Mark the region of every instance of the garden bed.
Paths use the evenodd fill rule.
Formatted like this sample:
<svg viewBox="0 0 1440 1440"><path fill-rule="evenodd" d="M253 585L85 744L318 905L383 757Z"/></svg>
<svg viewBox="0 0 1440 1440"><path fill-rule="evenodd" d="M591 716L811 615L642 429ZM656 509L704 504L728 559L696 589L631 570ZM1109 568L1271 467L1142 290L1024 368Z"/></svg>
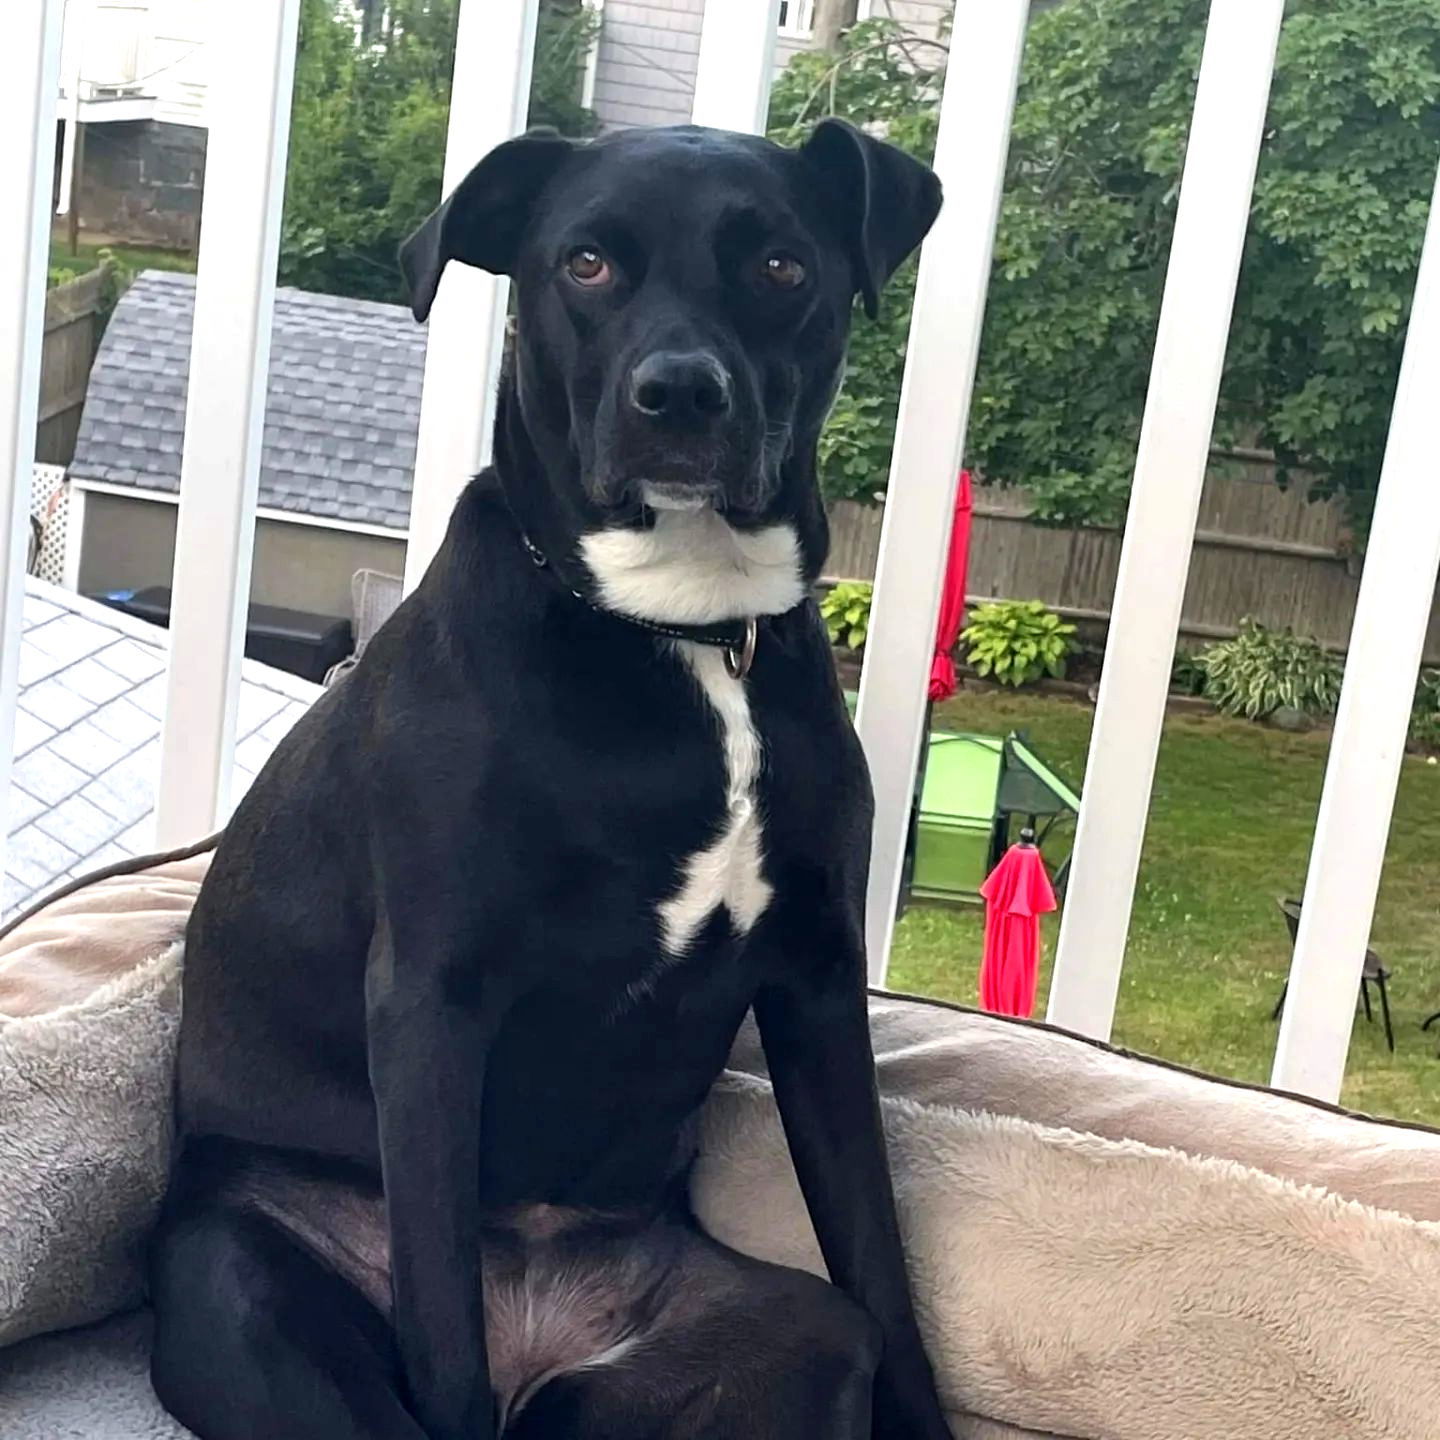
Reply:
<svg viewBox="0 0 1440 1440"><path fill-rule="evenodd" d="M1094 690L1099 678L1099 666L1096 662L1093 679L1058 679L1044 678L1026 685L1020 690L981 678L969 667L957 661L956 672L961 688L961 695L1037 695L1063 700L1070 703L1094 706ZM1173 689L1167 700L1167 711L1179 714L1219 714L1211 701ZM850 690L858 690L862 660L851 651L836 647L833 652L837 671L843 687Z"/></svg>

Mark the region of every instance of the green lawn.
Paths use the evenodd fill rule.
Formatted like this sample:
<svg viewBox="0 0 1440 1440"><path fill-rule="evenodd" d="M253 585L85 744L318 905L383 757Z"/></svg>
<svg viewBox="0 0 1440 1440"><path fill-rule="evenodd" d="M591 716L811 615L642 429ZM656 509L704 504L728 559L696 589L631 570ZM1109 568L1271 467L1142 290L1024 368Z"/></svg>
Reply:
<svg viewBox="0 0 1440 1440"><path fill-rule="evenodd" d="M1269 1016L1289 965L1289 940L1274 898L1302 889L1329 737L1287 734L1215 716L1182 715L1166 720L1114 1035L1116 1044L1249 1082L1267 1080L1276 1034ZM1440 1007L1440 767L1406 758L1372 942L1393 973L1391 992L1398 1048L1393 1058L1385 1049L1381 1025L1356 1020L1343 1103L1373 1113L1440 1124L1440 1033L1420 1034L1420 1021ZM982 932L980 913L914 907L901 922L888 983L894 988L974 1003ZM1082 779L1093 711L1086 705L1037 696L966 692L937 710L938 725L989 732L1024 729L1039 752L1073 781ZM1045 924L1046 958L1038 1014L1042 1014L1058 917Z"/></svg>
<svg viewBox="0 0 1440 1440"><path fill-rule="evenodd" d="M145 269L156 269L194 272L196 263L194 257L182 252L123 245L104 246L81 241L78 254L72 254L65 238L52 238L49 259L50 285L58 284L66 279L75 278L97 268L104 258L103 251L112 254L118 263L135 273Z"/></svg>

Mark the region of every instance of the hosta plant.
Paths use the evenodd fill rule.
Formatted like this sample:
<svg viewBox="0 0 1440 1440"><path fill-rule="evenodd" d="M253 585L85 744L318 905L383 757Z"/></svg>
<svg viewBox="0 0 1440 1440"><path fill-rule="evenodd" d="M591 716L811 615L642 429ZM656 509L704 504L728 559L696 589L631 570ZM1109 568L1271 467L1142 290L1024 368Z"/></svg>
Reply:
<svg viewBox="0 0 1440 1440"><path fill-rule="evenodd" d="M1263 719L1282 707L1313 715L1329 715L1337 702L1343 665L1339 659L1322 648L1315 640L1295 636L1290 630L1274 631L1249 618L1242 620L1238 636L1209 645L1198 658L1205 672L1205 695L1223 712L1252 719Z"/></svg>
<svg viewBox="0 0 1440 1440"><path fill-rule="evenodd" d="M856 652L863 650L867 638L873 586L865 582L844 582L834 586L821 598L820 607L832 645L842 646Z"/></svg>
<svg viewBox="0 0 1440 1440"><path fill-rule="evenodd" d="M1046 677L1063 678L1067 657L1074 648L1075 625L1068 623L1038 600L991 602L980 605L971 613L970 622L961 635L967 646L967 660L979 676L1017 687Z"/></svg>

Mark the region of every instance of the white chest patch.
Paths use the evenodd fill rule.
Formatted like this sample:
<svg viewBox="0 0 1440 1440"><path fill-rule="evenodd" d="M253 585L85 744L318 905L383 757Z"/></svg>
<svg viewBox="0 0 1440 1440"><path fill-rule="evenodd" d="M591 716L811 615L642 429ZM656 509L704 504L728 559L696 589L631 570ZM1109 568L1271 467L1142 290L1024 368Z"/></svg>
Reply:
<svg viewBox="0 0 1440 1440"><path fill-rule="evenodd" d="M700 625L788 612L805 594L798 538L792 526L778 523L751 532L737 529L709 507L697 510L657 509L650 529L609 528L582 537L579 554L595 579L600 604L620 614L661 623ZM763 756L744 681L730 676L719 648L680 640L673 648L717 720L727 780L723 806L712 841L680 864L675 891L657 906L662 950L671 961L686 954L709 919L723 907L736 934L748 935L771 901L772 888L763 876L763 839L757 792ZM648 988L649 978L632 987L632 997Z"/></svg>
<svg viewBox="0 0 1440 1440"><path fill-rule="evenodd" d="M762 762L762 746L752 718L744 682L729 675L719 648L677 641L676 652L692 674L719 722L726 772L725 806L716 836L709 845L688 857L682 864L677 891L658 906L663 948L673 958L683 957L708 919L722 906L727 910L733 929L742 936L749 933L767 907L774 892L762 874L763 838L756 794Z"/></svg>
<svg viewBox="0 0 1440 1440"><path fill-rule="evenodd" d="M711 508L694 511L659 510L650 529L611 528L590 533L580 541L580 556L595 579L602 605L621 614L671 624L703 624L744 617L781 614L798 604L804 593L797 536L791 525L778 524L747 532L734 528Z"/></svg>

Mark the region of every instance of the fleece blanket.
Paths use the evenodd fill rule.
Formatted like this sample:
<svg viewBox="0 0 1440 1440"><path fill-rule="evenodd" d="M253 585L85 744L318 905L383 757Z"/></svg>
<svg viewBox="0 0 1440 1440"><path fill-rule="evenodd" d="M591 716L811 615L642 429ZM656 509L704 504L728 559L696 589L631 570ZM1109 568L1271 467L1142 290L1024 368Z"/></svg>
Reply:
<svg viewBox="0 0 1440 1440"><path fill-rule="evenodd" d="M971 1422L983 1415L1029 1432L1107 1440L1399 1440L1440 1434L1440 1228L1219 1160L1037 1125L1028 1121L887 1097L883 1109L912 1279L931 1354L958 1434L989 1437L1013 1432ZM693 1192L701 1222L719 1238L751 1254L824 1273L767 1084L732 1072L711 1097Z"/></svg>
<svg viewBox="0 0 1440 1440"><path fill-rule="evenodd" d="M95 1327L42 1337L0 1353L0 1435L6 1440L192 1440L191 1433L166 1414L155 1399L147 1375L151 1323L147 1312L136 1312ZM1033 1433L967 1416L956 1425L956 1440L1037 1440Z"/></svg>
<svg viewBox="0 0 1440 1440"><path fill-rule="evenodd" d="M1434 1337L1440 1317L1440 1238L1435 1228L1219 1162L1033 1126L1025 1122L888 1100L886 1120L919 1302L958 1440L1018 1440L1038 1436L1149 1440L1433 1437L1440 1398ZM0 1354L0 1434L11 1440L85 1435L88 1440L180 1440L186 1433L159 1410L145 1381L147 1319L136 1315L97 1329L45 1337ZM711 1098L695 1195L702 1219L721 1239L768 1258L824 1273L789 1166L768 1086L754 1077L731 1073Z"/></svg>
<svg viewBox="0 0 1440 1440"><path fill-rule="evenodd" d="M871 1006L886 1127L918 1305L957 1437L968 1440L1068 1437L1072 1440L1432 1440L1440 1431L1440 1135L1376 1122L1160 1067L1048 1030L887 996ZM163 1180L184 917L203 873L203 856L84 888L0 939L0 1342L89 1321L141 1300L139 1253ZM703 1224L738 1249L822 1271L752 1032L744 1033L707 1109L692 1198ZM143 1380L145 1321L136 1318L71 1336L47 1336L0 1353L0 1436L13 1440L79 1434L99 1440L169 1440L184 1434L154 1408Z"/></svg>
<svg viewBox="0 0 1440 1440"><path fill-rule="evenodd" d="M68 895L0 935L0 1345L62 1326L89 1323L140 1301L141 1250L168 1167L173 1053L179 1010L180 939L205 868L201 857L176 860L140 876L118 875Z"/></svg>

